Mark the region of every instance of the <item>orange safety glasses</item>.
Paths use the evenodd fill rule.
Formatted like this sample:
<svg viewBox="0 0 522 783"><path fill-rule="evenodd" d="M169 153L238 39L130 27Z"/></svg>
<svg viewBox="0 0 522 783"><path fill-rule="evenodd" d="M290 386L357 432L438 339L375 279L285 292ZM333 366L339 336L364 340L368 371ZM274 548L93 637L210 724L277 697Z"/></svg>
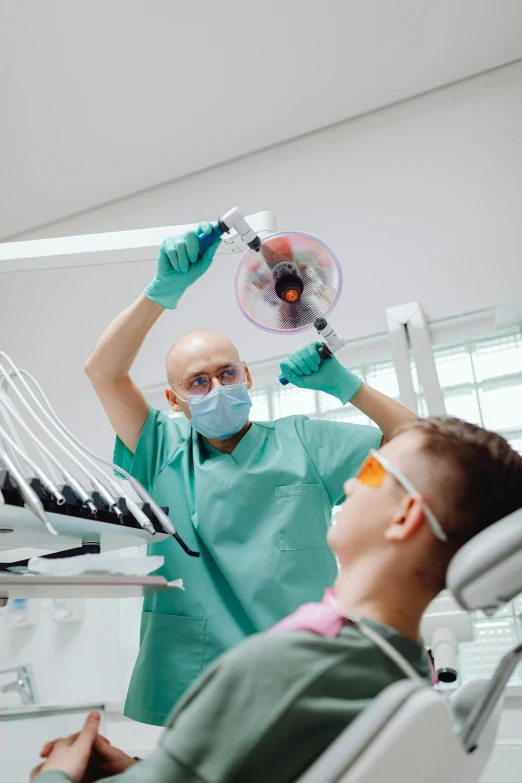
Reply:
<svg viewBox="0 0 522 783"><path fill-rule="evenodd" d="M378 488L382 486L386 473L392 476L403 488L406 492L415 497L419 498L419 494L409 480L379 452L372 450L360 469L357 478L363 485L374 488ZM435 537L444 542L448 540L447 535L431 510L424 502L423 509L426 520Z"/></svg>
<svg viewBox="0 0 522 783"><path fill-rule="evenodd" d="M382 485L386 472L386 471L382 465L372 453L365 461L361 467L357 477L360 482L366 486L378 488Z"/></svg>

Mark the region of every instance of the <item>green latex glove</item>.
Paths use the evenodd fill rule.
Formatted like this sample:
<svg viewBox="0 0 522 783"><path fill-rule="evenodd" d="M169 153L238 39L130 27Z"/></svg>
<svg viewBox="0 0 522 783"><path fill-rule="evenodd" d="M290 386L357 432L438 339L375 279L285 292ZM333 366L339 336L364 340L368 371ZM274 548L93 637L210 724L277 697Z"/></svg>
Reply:
<svg viewBox="0 0 522 783"><path fill-rule="evenodd" d="M289 382L300 388L322 391L336 397L344 405L355 395L362 385L362 380L347 369L333 356L322 361L317 349L323 344L317 341L294 353L280 364L281 372Z"/></svg>
<svg viewBox="0 0 522 783"><path fill-rule="evenodd" d="M198 232L208 234L212 231L212 225L207 222L199 223L197 231L191 231L179 236L167 237L162 243L158 252L156 275L144 291L146 296L160 305L168 309L175 309L183 294L189 286L196 282L210 267L221 240L216 241L199 256Z"/></svg>

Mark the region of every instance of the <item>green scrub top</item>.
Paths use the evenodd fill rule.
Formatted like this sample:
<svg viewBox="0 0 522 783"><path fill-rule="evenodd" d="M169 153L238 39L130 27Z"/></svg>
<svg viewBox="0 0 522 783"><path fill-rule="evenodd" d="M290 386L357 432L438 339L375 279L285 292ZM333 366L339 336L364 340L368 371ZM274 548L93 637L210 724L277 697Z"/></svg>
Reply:
<svg viewBox="0 0 522 783"><path fill-rule="evenodd" d="M134 455L117 438L114 462L135 475L161 506L168 506L170 518L187 545L201 553L200 559L187 556L174 539L148 546L148 553L165 556L165 564L158 573L170 580L182 577L186 591L173 590L144 598L139 651L126 702L124 715L140 722L161 725L189 685L214 659L252 633L266 630L304 602L320 600L325 588L333 583L337 572L336 560L325 542L333 507L344 499L343 482L354 476L371 448L378 448L383 437L378 428L292 416L272 422L254 423L230 455L217 451L181 417L173 419L150 406Z"/></svg>

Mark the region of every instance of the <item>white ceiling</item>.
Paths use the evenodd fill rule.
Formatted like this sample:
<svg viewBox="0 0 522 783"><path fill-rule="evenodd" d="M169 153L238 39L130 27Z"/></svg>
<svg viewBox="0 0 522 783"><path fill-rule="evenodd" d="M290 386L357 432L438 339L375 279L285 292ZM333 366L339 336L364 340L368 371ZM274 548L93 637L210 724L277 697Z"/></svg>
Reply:
<svg viewBox="0 0 522 783"><path fill-rule="evenodd" d="M67 0L2 0L0 7L0 237L10 236L316 129L481 72L522 57L522 2L518 0L309 0L208 0L90 0L84 3Z"/></svg>

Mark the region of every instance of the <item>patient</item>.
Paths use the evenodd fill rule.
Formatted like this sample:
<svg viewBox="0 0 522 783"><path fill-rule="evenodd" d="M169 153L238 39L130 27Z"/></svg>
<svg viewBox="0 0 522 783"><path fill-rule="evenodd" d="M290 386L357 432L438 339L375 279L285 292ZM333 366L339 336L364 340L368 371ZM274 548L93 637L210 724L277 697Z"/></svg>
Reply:
<svg viewBox="0 0 522 783"><path fill-rule="evenodd" d="M42 751L43 762L33 773L39 783L86 783L106 777L119 783L292 783L384 688L408 675L430 681L428 658L420 642L419 626L424 610L444 586L447 567L455 552L478 532L522 506L522 459L500 436L455 419L432 419L414 422L365 462L357 479L347 482L345 504L327 539L341 564L334 595L328 591L323 604L307 605L267 633L254 636L220 658L196 682L172 713L159 747L148 759L137 762L98 736L99 715L92 713L79 735L49 743ZM344 617L361 618L360 624L350 624ZM381 647L390 644L396 661Z"/></svg>

